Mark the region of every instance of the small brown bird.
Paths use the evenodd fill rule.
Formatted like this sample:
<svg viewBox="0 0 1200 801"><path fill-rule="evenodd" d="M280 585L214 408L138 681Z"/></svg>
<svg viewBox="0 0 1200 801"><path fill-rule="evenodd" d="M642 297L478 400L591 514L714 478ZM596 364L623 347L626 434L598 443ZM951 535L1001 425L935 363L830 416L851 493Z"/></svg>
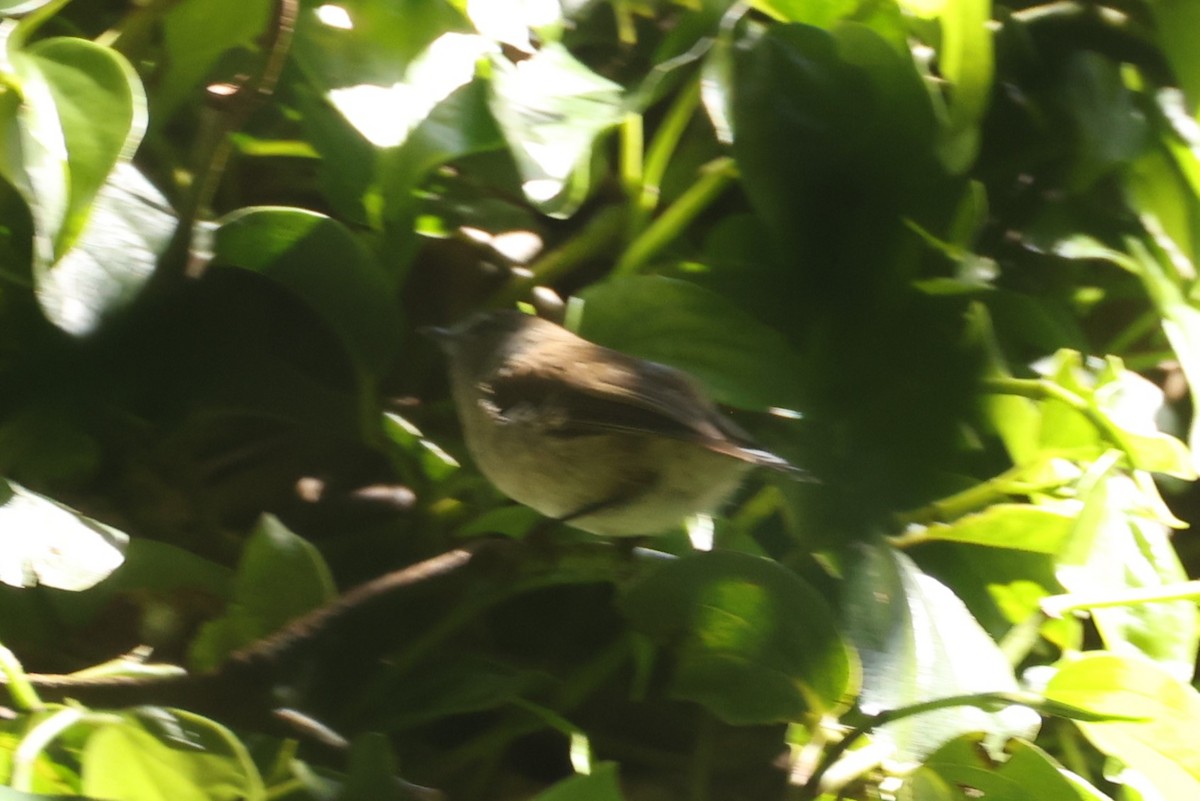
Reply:
<svg viewBox="0 0 1200 801"><path fill-rule="evenodd" d="M484 475L505 494L547 516L592 533L607 536L631 536L661 533L693 514L713 511L735 490L746 473L756 465L800 475L804 474L785 460L754 445L749 436L727 419L684 372L591 343L548 321L512 310L478 314L450 329L430 329L449 357L452 390L469 450Z"/></svg>

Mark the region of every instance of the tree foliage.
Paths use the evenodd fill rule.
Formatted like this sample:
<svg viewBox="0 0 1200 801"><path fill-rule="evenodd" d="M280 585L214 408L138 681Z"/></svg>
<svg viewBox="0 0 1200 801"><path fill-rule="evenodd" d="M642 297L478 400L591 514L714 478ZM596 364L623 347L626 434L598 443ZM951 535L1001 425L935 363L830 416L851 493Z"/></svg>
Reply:
<svg viewBox="0 0 1200 801"><path fill-rule="evenodd" d="M1200 207L1200 5L1192 0L1010 4L973 0L239 0L8 0L0 11L0 664L13 710L0 723L0 798L211 799L963 799L1195 799L1200 793L1197 546L1186 525L1197 515ZM475 471L463 446L438 355L417 330L513 303L534 304L597 342L687 370L761 442L820 478L811 484L755 474L716 519L629 546L584 535L505 500Z"/></svg>

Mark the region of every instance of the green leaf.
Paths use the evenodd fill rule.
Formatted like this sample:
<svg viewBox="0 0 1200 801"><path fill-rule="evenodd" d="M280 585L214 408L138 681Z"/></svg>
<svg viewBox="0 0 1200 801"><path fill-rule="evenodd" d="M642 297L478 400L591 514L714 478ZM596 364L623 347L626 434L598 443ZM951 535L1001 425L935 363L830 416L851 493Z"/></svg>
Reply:
<svg viewBox="0 0 1200 801"><path fill-rule="evenodd" d="M78 795L49 795L42 793L28 793L19 791L6 787L0 787L0 801L95 801L94 797L86 797Z"/></svg>
<svg viewBox="0 0 1200 801"><path fill-rule="evenodd" d="M59 258L73 246L85 226L94 200L118 162L131 157L145 130L147 120L146 101L141 84L131 65L117 52L85 40L70 38L51 38L32 44L15 62L23 78L34 75L45 84L54 109L41 109L39 116L47 127L56 116L66 151L65 175L67 197L60 226L43 233L53 238L55 258ZM48 96L39 93L27 98L28 103L45 102ZM34 188L39 188L40 176L35 176Z"/></svg>
<svg viewBox="0 0 1200 801"><path fill-rule="evenodd" d="M1085 735L1101 752L1117 758L1129 768L1138 772L1166 799L1188 799L1200 797L1200 744L1195 735L1200 729L1200 693L1147 659L1094 652L1063 663L1044 691L1048 698L1100 713L1142 719L1076 723Z"/></svg>
<svg viewBox="0 0 1200 801"><path fill-rule="evenodd" d="M1184 581L1188 579L1171 544L1166 526L1144 514L1142 490L1127 476L1112 476L1097 483L1087 495L1075 530L1059 559L1055 575L1069 592L1102 597L1107 593L1127 589L1154 588ZM1200 634L1200 614L1192 601L1182 600L1092 609L1093 619L1108 649L1123 653L1143 653L1177 676L1184 679L1193 675Z"/></svg>
<svg viewBox="0 0 1200 801"><path fill-rule="evenodd" d="M28 13L56 1L54 0L4 0L0 5L0 14L7 16L14 16Z"/></svg>
<svg viewBox="0 0 1200 801"><path fill-rule="evenodd" d="M1043 751L1031 743L1013 740L1007 748L1008 756L1002 761L994 761L980 745L978 737L962 736L951 741L929 756L920 772L922 776L914 786L901 794L900 798L924 801L925 797L915 791L931 783L941 789L934 797L964 801L974 798L985 798L989 801L1077 801L1095 796L1081 796L1059 766Z"/></svg>
<svg viewBox="0 0 1200 801"><path fill-rule="evenodd" d="M403 80L407 66L441 36L448 33L472 34L470 22L450 3L443 0L393 0L383 3L372 0L347 0L330 9L321 4L305 4L299 17L296 34L295 57L313 84L324 90L366 84L384 87Z"/></svg>
<svg viewBox="0 0 1200 801"><path fill-rule="evenodd" d="M1007 658L948 587L920 571L906 555L878 545L868 550L849 576L843 607L847 633L859 652L865 670L859 706L873 712L903 707L948 696L985 692L1015 692L1018 688ZM970 732L988 732L997 742L1011 736L1030 736L1038 725L1015 709L993 714L973 707L954 707L896 720L878 732L895 746L900 760L920 759L956 736Z"/></svg>
<svg viewBox="0 0 1200 801"><path fill-rule="evenodd" d="M162 26L166 49L170 56L166 61L156 82L155 98L156 125L161 126L182 103L207 79L230 79L234 75L211 76L214 67L222 56L238 48L256 49L255 40L266 33L272 4L269 0L185 0L171 5L163 16Z"/></svg>
<svg viewBox="0 0 1200 801"><path fill-rule="evenodd" d="M934 770L925 766L921 766L911 773L897 792L897 801L965 801L965 796L962 790L950 784Z"/></svg>
<svg viewBox="0 0 1200 801"><path fill-rule="evenodd" d="M1194 116L1200 111L1200 52L1196 48L1192 33L1200 28L1200 6L1188 0L1156 0L1147 6L1154 20L1155 39L1171 63L1174 74L1184 92L1188 112Z"/></svg>
<svg viewBox="0 0 1200 801"><path fill-rule="evenodd" d="M368 733L355 738L349 753L349 767L345 781L336 797L337 801L407 801L428 796L440 798L440 793L413 785L398 777L391 743L384 735L377 733Z"/></svg>
<svg viewBox="0 0 1200 801"><path fill-rule="evenodd" d="M536 692L546 680L546 674L535 670L521 671L490 658L478 658L458 652L452 652L424 662L422 671L401 671L389 676L383 693L386 697L375 707L378 719L386 720L386 727L389 731L414 728L452 717L505 708Z"/></svg>
<svg viewBox="0 0 1200 801"><path fill-rule="evenodd" d="M1072 188L1077 191L1087 188L1106 174L1135 160L1145 150L1148 128L1144 115L1137 108L1137 101L1125 83L1118 64L1097 53L1085 51L1071 57L1064 66L1065 74L1061 83L1064 96L1064 110L1074 121L1075 136L1078 142L1071 180Z"/></svg>
<svg viewBox="0 0 1200 801"><path fill-rule="evenodd" d="M860 5L859 0L819 0L815 3L811 0L754 0L749 5L781 21L802 23L823 28L828 28L841 19L856 11Z"/></svg>
<svg viewBox="0 0 1200 801"><path fill-rule="evenodd" d="M760 410L776 407L795 410L802 406L801 370L799 359L783 336L716 294L687 281L656 276L635 276L595 284L578 293L584 309L579 327L580 335L596 343L681 369L697 378L718 402L740 408Z"/></svg>
<svg viewBox="0 0 1200 801"><path fill-rule="evenodd" d="M543 213L561 217L569 217L587 197L591 187L591 163L593 144L600 135L620 121L623 115L621 86L597 74L573 57L566 48L556 43L548 43L531 57L515 64L493 56L490 107L503 132L521 175L525 196Z"/></svg>
<svg viewBox="0 0 1200 801"><path fill-rule="evenodd" d="M938 72L950 84L939 150L943 162L951 172L960 173L969 168L978 153L980 138L979 127L987 108L991 93L994 68L992 33L988 27L991 20L991 1L985 0L900 0L901 7L919 16L939 19L941 34L938 50Z"/></svg>
<svg viewBox="0 0 1200 801"><path fill-rule="evenodd" d="M1189 393L1195 408L1200 408L1200 310L1191 305L1180 288L1168 275L1164 267L1147 248L1138 244L1133 254L1144 285L1160 316L1162 328L1188 381ZM1193 415L1188 434L1188 444L1193 468L1200 471L1200 415Z"/></svg>
<svg viewBox="0 0 1200 801"><path fill-rule="evenodd" d="M512 46L523 52L533 52L534 48L530 40L530 32L535 32L541 41L556 41L560 38L563 24L563 10L558 3L545 3L534 0L466 0L466 12L479 32L492 39Z"/></svg>
<svg viewBox="0 0 1200 801"><path fill-rule="evenodd" d="M235 575L229 608L225 615L206 624L192 644L191 659L197 669L212 669L236 648L271 633L293 620L331 600L336 594L331 574L319 552L307 541L291 532L273 516L264 515L246 544Z"/></svg>
<svg viewBox="0 0 1200 801"><path fill-rule="evenodd" d="M393 356L400 338L398 305L389 281L368 250L342 224L315 212L292 208L258 207L242 209L223 219L215 234L214 261L260 273L286 288L312 309L340 340L355 364L372 375L384 371Z"/></svg>
<svg viewBox="0 0 1200 801"><path fill-rule="evenodd" d="M0 581L15 587L44 586L73 591L88 589L104 579L122 564L128 539L126 534L89 518L13 482L0 479L0 536L4 539L0 552Z"/></svg>
<svg viewBox="0 0 1200 801"><path fill-rule="evenodd" d="M1055 398L1043 403L1040 439L1043 449L1071 454L1081 459L1094 459L1110 448L1117 447L1124 451L1135 468L1189 479L1196 478L1192 455L1181 441L1158 430L1156 419L1164 403L1163 393L1156 385L1139 375L1125 369L1122 361L1115 356L1084 361L1081 353L1063 348L1051 358L1034 366L1037 370L1087 402L1094 417L1103 417L1108 424L1108 430L1102 430L1079 409Z"/></svg>
<svg viewBox="0 0 1200 801"><path fill-rule="evenodd" d="M924 534L930 539L952 542L964 542L994 547L1011 548L1047 554L1056 554L1072 533L1078 510L1021 504L1000 503L990 506L980 512L964 516L950 524L930 526Z"/></svg>
<svg viewBox="0 0 1200 801"><path fill-rule="evenodd" d="M418 461L426 475L435 480L440 481L457 472L460 466L458 462L433 441L428 439L410 422L398 414L388 412L384 414L383 431L386 437Z"/></svg>
<svg viewBox="0 0 1200 801"><path fill-rule="evenodd" d="M20 83L20 105L7 107L4 175L23 195L35 218L35 281L40 282L50 267L71 248L88 220L91 205L116 163L131 156L145 129L145 96L135 72L120 54L87 41L74 38L51 38L33 44L28 50L16 49L23 37L9 37L8 54Z"/></svg>
<svg viewBox="0 0 1200 801"><path fill-rule="evenodd" d="M857 665L850 650L833 625L833 614L819 594L796 575L773 561L731 551L695 554L668 563L623 590L618 604L635 627L662 642L675 643L676 664L672 695L704 704L723 720L737 725L795 720L830 713L844 705L854 690Z"/></svg>
<svg viewBox="0 0 1200 801"><path fill-rule="evenodd" d="M231 751L228 739L213 736L213 731L194 725L195 717L180 722L164 712L159 715L173 745L148 732L135 718L128 717L121 723L104 726L86 739L81 756L82 790L85 794L114 801L262 801L266 798L264 786L252 763Z"/></svg>
<svg viewBox="0 0 1200 801"><path fill-rule="evenodd" d="M793 259L827 259L806 264L806 268L828 270L871 252L873 264L880 261L879 245L898 230L897 203L901 196L912 197L938 173L931 148L937 130L928 95L911 63L874 32L862 26L842 25L832 34L802 25L775 26L738 57L734 103L734 152L752 203L772 228L783 249ZM834 202L841 213L831 215L829 203Z"/></svg>
<svg viewBox="0 0 1200 801"><path fill-rule="evenodd" d="M625 797L621 791L618 779L617 765L613 763L601 763L594 766L592 773L585 775L577 775L562 781L535 797L533 801L622 801Z"/></svg>
<svg viewBox="0 0 1200 801"><path fill-rule="evenodd" d="M433 169L447 162L470 154L503 148L504 140L488 108L487 88L484 82L477 80L455 91L435 107L426 119L421 122L402 145L385 151L380 169L380 182L385 204L385 216L388 221L397 221L415 213L416 205L415 191ZM404 229L403 235L411 239L411 229Z"/></svg>
<svg viewBox="0 0 1200 801"><path fill-rule="evenodd" d="M101 188L75 246L43 277L38 286L38 297L47 316L59 327L76 336L93 332L107 314L130 303L151 275L174 233L177 222L165 197L131 164L119 163Z"/></svg>
<svg viewBox="0 0 1200 801"><path fill-rule="evenodd" d="M483 37L450 33L438 38L419 56L409 64L403 80L386 87L368 83L330 89L327 95L330 101L364 138L381 149L401 145L436 107L457 90L471 82L475 78L476 62L498 50L493 43Z"/></svg>

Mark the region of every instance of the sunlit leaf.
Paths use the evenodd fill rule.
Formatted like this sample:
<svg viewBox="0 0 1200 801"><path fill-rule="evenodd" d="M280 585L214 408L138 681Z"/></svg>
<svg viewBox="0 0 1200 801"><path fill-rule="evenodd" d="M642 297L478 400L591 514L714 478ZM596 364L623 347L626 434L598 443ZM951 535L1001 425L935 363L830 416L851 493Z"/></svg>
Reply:
<svg viewBox="0 0 1200 801"><path fill-rule="evenodd" d="M491 109L504 134L522 177L525 196L545 213L568 217L585 199L590 189L590 164L593 144L600 135L619 121L623 115L621 86L594 72L577 60L561 45L550 43L526 60L513 64L499 58L493 58Z"/></svg>
<svg viewBox="0 0 1200 801"><path fill-rule="evenodd" d="M901 793L900 798L915 801L926 801L919 791L930 784L940 788L932 798L965 801L974 798L986 798L990 801L1085 801L1095 796L1081 796L1049 755L1031 743L1014 741L1008 746L1005 758L995 761L980 744L978 737L963 736L949 742L927 758L912 787Z"/></svg>
<svg viewBox="0 0 1200 801"><path fill-rule="evenodd" d="M93 586L113 572L122 564L129 536L108 526L83 516L43 496L28 490L13 482L0 479L0 566L0 581L15 587L43 585L65 590L83 590Z"/></svg>
<svg viewBox="0 0 1200 801"><path fill-rule="evenodd" d="M1200 746L1194 734L1200 729L1200 693L1186 683L1175 678L1148 660L1098 652L1084 655L1063 664L1044 690L1048 698L1101 713L1135 719L1076 723L1089 740L1103 752L1115 757L1142 776L1165 799L1187 799L1200 796Z"/></svg>
<svg viewBox="0 0 1200 801"><path fill-rule="evenodd" d="M403 80L388 86L368 84L331 88L328 94L329 100L366 139L378 147L393 147L402 143L437 105L474 78L477 60L496 51L495 45L483 37L449 32L438 38L419 56L409 64Z"/></svg>
<svg viewBox="0 0 1200 801"><path fill-rule="evenodd" d="M1078 511L1059 507L1055 508L1025 504L995 504L980 512L967 515L949 524L931 526L923 533L931 539L1018 549L1050 554L1057 553L1071 534Z"/></svg>
<svg viewBox="0 0 1200 801"><path fill-rule="evenodd" d="M857 10L860 5L859 0L822 0L816 3L809 0L755 0L750 4L757 9L777 19L789 22L797 22L827 28L842 18Z"/></svg>
<svg viewBox="0 0 1200 801"><path fill-rule="evenodd" d="M1166 526L1140 513L1141 494L1132 481L1125 476L1114 476L1097 484L1088 494L1072 535L1061 555L1055 574L1068 591L1099 598L1122 589L1155 588L1186 580L1186 575L1171 545ZM1193 601L1179 600L1092 609L1093 618L1108 649L1123 654L1143 654L1160 662L1163 668L1183 679L1193 674L1200 635L1200 616Z"/></svg>
<svg viewBox="0 0 1200 801"><path fill-rule="evenodd" d="M525 52L533 52L534 47L530 39L530 32L535 30L542 41L554 41L563 21L563 9L556 0L466 0L466 13L481 34L495 41L505 43Z"/></svg>
<svg viewBox="0 0 1200 801"><path fill-rule="evenodd" d="M843 605L847 631L863 662L863 688L859 698L860 706L872 712L894 709L942 697L973 693L1015 691L1018 687L1007 658L948 587L920 571L906 555L881 547L868 549L850 576ZM971 732L987 732L994 748L1010 736L1030 737L1037 729L1036 717L1015 708L994 714L972 707L955 707L901 719L884 726L878 733L894 746L899 760L919 760L956 736Z"/></svg>
<svg viewBox="0 0 1200 801"><path fill-rule="evenodd" d="M35 69L50 91L67 151L68 203L62 228L54 232L56 254L60 256L72 246L86 223L91 205L118 161L130 158L140 141L147 122L146 100L140 81L132 67L115 51L82 39L54 38L37 42L24 52L18 62L27 70Z"/></svg>
<svg viewBox="0 0 1200 801"><path fill-rule="evenodd" d="M104 726L87 738L81 755L82 771L82 791L89 796L135 801L263 801L266 797L262 779L249 763L232 753L225 743L192 725L186 736L193 740L170 744L146 730L141 723L130 717L121 722ZM182 727L177 721L175 725L182 735Z"/></svg>
<svg viewBox="0 0 1200 801"><path fill-rule="evenodd" d="M93 331L107 314L128 304L151 276L161 255L171 240L177 221L165 198L143 175L130 164L119 164L100 190L77 242L43 279L37 287L39 299L48 316L67 332L80 335Z"/></svg>

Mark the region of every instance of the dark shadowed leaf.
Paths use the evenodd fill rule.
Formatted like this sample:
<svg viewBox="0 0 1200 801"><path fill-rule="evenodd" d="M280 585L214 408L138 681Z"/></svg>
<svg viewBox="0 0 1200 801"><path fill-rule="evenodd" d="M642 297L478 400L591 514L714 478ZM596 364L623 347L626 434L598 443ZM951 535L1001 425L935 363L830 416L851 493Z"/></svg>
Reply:
<svg viewBox="0 0 1200 801"><path fill-rule="evenodd" d="M369 251L342 224L323 215L299 208L245 208L224 219L215 234L215 261L260 273L285 287L310 307L341 341L356 364L370 372L382 370L395 352L399 338L398 308L390 284Z"/></svg>
<svg viewBox="0 0 1200 801"><path fill-rule="evenodd" d="M797 409L803 402L799 358L781 334L750 316L721 296L689 282L657 276L638 276L592 285L578 295L584 304L579 333L589 340L648 359L674 366L697 377L717 401L731 406L760 410L774 407Z"/></svg>
<svg viewBox="0 0 1200 801"><path fill-rule="evenodd" d="M677 663L672 692L678 697L702 703L727 722L745 724L798 720L831 712L845 704L855 688L858 667L851 651L833 625L832 611L818 593L796 575L773 561L734 552L716 552L693 555L668 563L624 590L619 605L635 626L661 642L673 643Z"/></svg>

